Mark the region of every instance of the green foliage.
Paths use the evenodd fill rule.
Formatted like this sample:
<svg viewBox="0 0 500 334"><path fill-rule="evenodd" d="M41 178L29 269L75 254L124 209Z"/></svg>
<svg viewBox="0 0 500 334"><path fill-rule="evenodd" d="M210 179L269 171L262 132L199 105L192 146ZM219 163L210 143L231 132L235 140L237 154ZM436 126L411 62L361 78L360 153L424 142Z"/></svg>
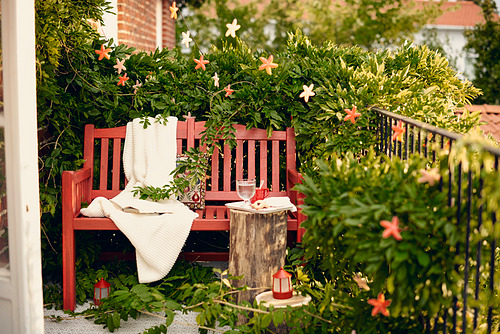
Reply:
<svg viewBox="0 0 500 334"><path fill-rule="evenodd" d="M112 283L113 290L109 298L104 299L99 307L93 307L81 313L64 312L71 316L93 317L95 322L102 325L112 332L118 329L130 318L136 319L142 314L154 313L164 319L165 323L148 329L146 333L166 333L170 325L175 322L175 314L190 312L197 312L196 322L201 333L206 333L210 328L227 326L226 333L273 333L276 326L287 326L290 333L351 333L352 329L356 329L358 333L367 333L382 332L388 327L395 333L420 333L422 329L419 324L412 320L399 317L382 318L369 316L371 306L362 298L352 298L357 294L357 288L351 291L339 289L328 277L319 277L314 272L319 268L309 262L302 261L303 249L292 249L287 267L289 271L296 273L294 280L294 289L300 293L308 293L312 298L311 303L302 307L281 309L269 308L244 301L238 304L234 302L234 295L247 287L235 288L230 283L242 277L234 277L225 271L197 266L191 266L185 263L177 264L166 278L152 284L137 284L136 275L120 275L116 277L107 277ZM247 319L246 323L238 322L238 315ZM58 321L72 318L54 317ZM104 270L96 275L107 275Z"/></svg>
<svg viewBox="0 0 500 334"><path fill-rule="evenodd" d="M60 175L63 170L74 170L82 163L81 128L75 132L71 122L77 121L72 116L73 110L80 106L71 97L71 92L67 90L72 81L81 81L81 70L73 67L74 56L79 57L80 52L97 39L98 35L91 25L91 21L100 22L104 12L110 9L109 3L103 0L72 1L68 0L36 0L35 5L35 14L37 89L38 126L49 130L49 141L39 148L41 152L46 152L40 158L40 197L42 217L42 250L44 254L43 268L46 275L60 276L61 245L60 213L59 205L60 201ZM94 254L95 245L83 243L90 246L85 253L85 246L77 251L86 254Z"/></svg>
<svg viewBox="0 0 500 334"><path fill-rule="evenodd" d="M474 66L474 71L475 79L473 80L475 85L482 90L483 94L474 101L478 104L500 104L500 89L498 83L500 80L500 21L497 14L495 2L491 0L482 0L478 3L482 8L485 20L485 22L475 26L473 30L469 30L465 32L467 39L466 49L476 55Z"/></svg>
<svg viewBox="0 0 500 334"><path fill-rule="evenodd" d="M431 22L441 14L440 5L433 2L416 8L416 1L408 1L398 0L389 2L378 0L351 0L340 2L333 2L329 0L322 0L306 3L295 0L278 1L274 0L265 3L219 0L206 0L201 7L191 8L184 20L179 20L179 31L189 30L196 35L196 40L200 47L206 50L213 46L222 47L221 38L227 30L226 25L236 17L242 27L236 34L254 48L262 50L269 48L283 52L286 48L287 32L299 29L307 32L313 43L321 44L327 41L346 46L359 46L371 50L389 46L400 45L407 40L411 41L414 35L426 24ZM225 39L236 46L235 40L230 37Z"/></svg>
<svg viewBox="0 0 500 334"><path fill-rule="evenodd" d="M426 24L431 22L441 14L438 4L428 4L417 7L415 1L406 1L398 0L389 2L378 0L348 0L337 4L327 0L313 2L305 11L314 18L305 22L303 29L311 32L310 36L315 43L322 43L326 41L332 41L340 45L359 46L368 49L375 49L402 44L406 41L413 41L413 35L417 32Z"/></svg>
<svg viewBox="0 0 500 334"><path fill-rule="evenodd" d="M451 43L448 35L442 38L442 36L438 37L438 29L434 27L430 28L425 27L422 31L422 38L423 44L427 45L430 49L439 53L445 57L449 61L450 65L453 69L457 69L457 61L458 57L451 54L447 53L446 49L451 50Z"/></svg>
<svg viewBox="0 0 500 334"><path fill-rule="evenodd" d="M293 125L297 133L297 145L304 161L310 164L317 158L327 160L335 153L357 152L373 144L376 138L374 130L379 121L370 110L371 106L377 106L443 128L463 134L479 123L479 114L471 114L460 120L453 114L455 109L465 104L478 94L478 90L468 81L461 81L449 66L445 58L423 46L416 47L406 45L394 51L367 52L357 47L345 48L326 43L320 47L312 46L306 36L298 33L290 38L288 49L292 62L292 72L302 84L304 78L315 84L316 95L307 105L300 108L292 109ZM343 121L346 114L343 109L350 109L356 105L361 115L354 124Z"/></svg>
<svg viewBox="0 0 500 334"><path fill-rule="evenodd" d="M177 160L177 167L171 172L175 176L171 183L160 188L151 186L145 187L135 187L133 191L134 196L137 196L141 199L149 199L154 201L158 201L167 198L174 198L183 193L185 188L193 188L201 180L205 179L210 166L208 157L214 146L213 146L205 152L203 152L198 148L192 148L185 152L186 158Z"/></svg>
<svg viewBox="0 0 500 334"><path fill-rule="evenodd" d="M407 163L396 159L392 161L383 156L375 156L372 150L368 155L358 160L350 156L327 165L321 162L317 176L306 176L305 183L297 189L307 195L304 210L309 219L303 224L307 231L304 237L307 258L315 258L319 252L323 258L323 268L330 271L331 277L335 277L340 287L348 284L356 273L360 272L367 277L373 290L372 299L380 292L387 291L392 301L391 314L395 316L425 313L433 317L443 305L451 305L451 296L446 293L457 288L457 275L453 267L457 264L455 252L457 241L463 239L463 232L449 220L456 214L447 205L447 194L437 190L438 185L431 186L417 182L421 169L426 168L426 160L415 156ZM399 217L402 240L398 241L391 237L383 239L381 235L384 228L379 224L383 220L391 221L393 216ZM441 174L446 175L447 165L441 167Z"/></svg>

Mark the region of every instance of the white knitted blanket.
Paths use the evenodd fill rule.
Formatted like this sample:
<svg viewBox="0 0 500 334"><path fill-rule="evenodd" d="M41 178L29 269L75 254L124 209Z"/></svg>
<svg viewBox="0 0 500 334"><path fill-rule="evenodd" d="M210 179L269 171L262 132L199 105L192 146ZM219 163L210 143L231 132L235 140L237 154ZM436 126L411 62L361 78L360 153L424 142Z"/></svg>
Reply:
<svg viewBox="0 0 500 334"><path fill-rule="evenodd" d="M157 202L142 200L133 196L132 191L136 186L150 186L161 187L172 180L171 172L175 168L176 158L176 135L177 117L168 117L168 123L164 125L158 122L153 118L149 118L150 125L145 129L138 118L127 124L125 143L123 157L123 165L128 184L122 192L111 200L101 197L94 199L88 208L80 209L83 215L91 217L109 217L127 237L136 249L136 254L139 283L149 283L160 279L167 275L175 262L181 249L187 238L193 221L198 215L175 199L167 199Z"/></svg>

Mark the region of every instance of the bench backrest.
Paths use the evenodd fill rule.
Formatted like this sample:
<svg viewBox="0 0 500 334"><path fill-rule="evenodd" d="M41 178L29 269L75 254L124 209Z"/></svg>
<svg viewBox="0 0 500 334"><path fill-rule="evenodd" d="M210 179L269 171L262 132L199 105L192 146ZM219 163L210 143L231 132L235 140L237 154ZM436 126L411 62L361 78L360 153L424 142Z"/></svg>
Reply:
<svg viewBox="0 0 500 334"><path fill-rule="evenodd" d="M271 192L269 196L285 196L291 186L287 180L287 169L296 169L296 154L293 128L289 128L285 131L274 131L271 137L267 137L266 129L253 129L247 130L244 125L235 125L237 146L232 149L226 144L221 142L222 151L215 149L211 159L211 168L208 173L205 201L240 201L235 188L235 180L242 178L256 178L258 185L262 179ZM99 196L111 198L118 194L126 184L122 164L122 154L126 130L125 126L113 128L97 129L90 124L85 126L84 151L84 167L91 167L93 183L90 190L91 198L83 200L89 201ZM184 121L179 121L177 127L177 153L181 154L189 148L203 146L201 142L202 133L205 128L205 122L196 122L194 118L189 117Z"/></svg>

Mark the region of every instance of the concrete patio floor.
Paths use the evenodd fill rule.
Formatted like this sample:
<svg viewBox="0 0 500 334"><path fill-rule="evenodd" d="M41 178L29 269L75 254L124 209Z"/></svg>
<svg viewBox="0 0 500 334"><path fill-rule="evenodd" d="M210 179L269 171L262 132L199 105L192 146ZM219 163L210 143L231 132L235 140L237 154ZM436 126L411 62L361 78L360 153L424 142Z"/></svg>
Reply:
<svg viewBox="0 0 500 334"><path fill-rule="evenodd" d="M45 334L77 334L100 333L110 333L110 331L101 324L94 324L94 319L77 318L77 319L64 320L60 322L49 319L45 319ZM131 318L127 321L121 321L121 327L114 333L123 334L133 334L142 333L151 327L163 324L165 320L154 316L142 314L137 320ZM196 323L197 312L191 312L187 314L183 314L177 311L174 321L168 329L168 334L195 334L199 333ZM68 318L62 310L45 310L43 315L48 316L54 315ZM90 307L89 303L82 305L77 305L76 312L81 312ZM217 328L222 331L229 330L229 326L224 328ZM212 330L208 333L214 333Z"/></svg>
<svg viewBox="0 0 500 334"><path fill-rule="evenodd" d="M110 331L101 324L94 324L94 318L78 318L72 319L61 310L50 310L44 309L44 317L53 316L59 316L65 319L70 319L59 322L46 318L44 322L46 334L78 334L101 333L110 333ZM131 318L126 321L121 321L121 326L113 333L124 334L136 334L141 333L154 326L158 326L165 323L164 319L151 315L141 314L136 320ZM196 321L197 312L190 312L186 314L176 311L176 315L173 322L168 328L168 334L195 334L199 333ZM228 261L210 261L208 262L197 262L202 265L221 269L222 271L228 268ZM75 312L82 312L90 307L90 302L83 305L77 305ZM217 328L217 333L220 331L226 331L230 329L228 326L221 328ZM207 333L215 333L213 330Z"/></svg>

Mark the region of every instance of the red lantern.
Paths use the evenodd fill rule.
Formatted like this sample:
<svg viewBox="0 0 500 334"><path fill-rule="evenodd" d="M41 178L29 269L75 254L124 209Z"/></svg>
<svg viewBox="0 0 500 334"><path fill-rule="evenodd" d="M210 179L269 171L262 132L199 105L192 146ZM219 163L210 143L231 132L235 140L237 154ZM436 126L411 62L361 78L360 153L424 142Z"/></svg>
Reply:
<svg viewBox="0 0 500 334"><path fill-rule="evenodd" d="M273 288L272 290L274 299L288 299L292 297L293 291L291 281L291 277L292 275L287 272L281 267L279 271L273 275Z"/></svg>
<svg viewBox="0 0 500 334"><path fill-rule="evenodd" d="M99 282L94 285L94 304L96 305L100 305L103 298L107 298L109 296L110 292L110 283L106 282L102 277Z"/></svg>

